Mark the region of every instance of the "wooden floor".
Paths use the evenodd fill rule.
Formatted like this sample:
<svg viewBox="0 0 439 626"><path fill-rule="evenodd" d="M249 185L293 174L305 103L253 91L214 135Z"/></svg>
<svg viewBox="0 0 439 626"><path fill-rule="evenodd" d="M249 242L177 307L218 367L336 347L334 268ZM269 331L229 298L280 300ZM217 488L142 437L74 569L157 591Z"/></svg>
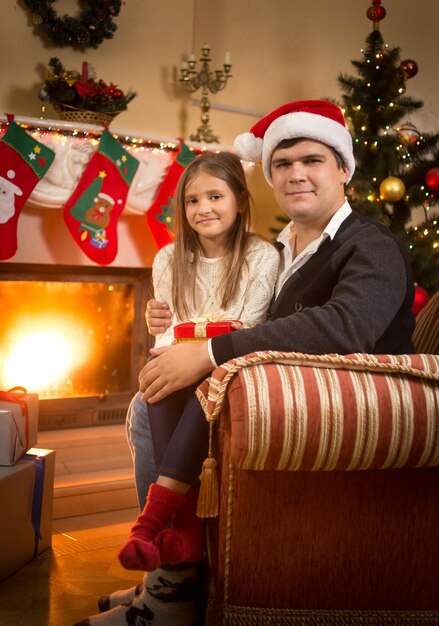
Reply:
<svg viewBox="0 0 439 626"><path fill-rule="evenodd" d="M35 559L0 584L0 626L69 626L97 612L97 597L118 589L128 588L142 581L142 574L125 570L120 565L117 556L120 547L126 539L130 528L138 513L137 508L64 519L54 521L53 543L52 548L45 551Z"/></svg>

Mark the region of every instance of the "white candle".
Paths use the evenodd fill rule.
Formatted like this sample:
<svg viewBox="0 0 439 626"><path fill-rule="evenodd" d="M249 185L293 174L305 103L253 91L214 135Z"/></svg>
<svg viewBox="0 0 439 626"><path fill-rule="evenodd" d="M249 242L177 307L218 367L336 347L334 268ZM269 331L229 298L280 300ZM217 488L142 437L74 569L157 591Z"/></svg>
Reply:
<svg viewBox="0 0 439 626"><path fill-rule="evenodd" d="M194 54L190 54L188 58L188 61L191 62L195 62L196 60L196 58Z"/></svg>
<svg viewBox="0 0 439 626"><path fill-rule="evenodd" d="M185 61L183 61L181 65L181 70L188 70L188 63Z"/></svg>
<svg viewBox="0 0 439 626"><path fill-rule="evenodd" d="M231 65L231 57L230 50L226 50L225 57L225 65Z"/></svg>

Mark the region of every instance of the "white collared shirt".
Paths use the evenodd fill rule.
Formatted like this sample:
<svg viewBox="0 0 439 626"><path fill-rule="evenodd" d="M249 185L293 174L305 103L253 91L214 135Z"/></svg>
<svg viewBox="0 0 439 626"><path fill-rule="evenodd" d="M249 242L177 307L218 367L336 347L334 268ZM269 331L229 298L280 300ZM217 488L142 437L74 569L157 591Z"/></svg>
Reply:
<svg viewBox="0 0 439 626"><path fill-rule="evenodd" d="M275 293L275 297L277 297L286 281L300 268L306 263L313 254L315 254L320 246L328 237L333 239L342 223L352 211L350 206L346 200L341 207L336 211L320 236L308 244L304 250L293 259L293 253L291 245L291 229L293 222L289 222L279 235L277 241L283 244L284 246L281 252L281 259Z"/></svg>

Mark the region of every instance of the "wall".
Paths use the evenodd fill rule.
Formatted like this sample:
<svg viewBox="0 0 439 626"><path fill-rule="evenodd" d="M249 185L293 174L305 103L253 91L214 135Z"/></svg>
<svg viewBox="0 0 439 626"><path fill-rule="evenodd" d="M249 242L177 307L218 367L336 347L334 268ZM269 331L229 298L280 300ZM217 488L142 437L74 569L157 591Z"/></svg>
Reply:
<svg viewBox="0 0 439 626"><path fill-rule="evenodd" d="M107 40L96 49L87 49L85 53L44 43L34 30L31 17L22 0L4 3L0 25L0 69L2 80L0 111L35 117L41 116L41 103L37 96L49 57L58 56L67 69L80 69L83 59L93 64L99 77L118 84L123 90L134 88L139 94L112 125L131 131L163 137L186 137L199 126L199 108L191 105L191 98L183 92L175 79L180 62L192 51L198 56L205 40L211 45L214 69L222 64L226 48L232 53L233 76L225 90L211 97L212 103L265 113L288 100L325 97L340 98L337 76L339 72L353 73L350 61L360 57L360 50L373 25L364 15L370 3L366 0L250 0L129 0L124 3L116 22L118 28L112 40ZM424 100L424 108L411 119L422 131L438 130L439 102L436 27L439 20L439 3L435 0L422 0L414 6L410 0L382 0L388 15L381 23L381 31L390 46L400 46L402 58L414 58L419 65L419 74L409 81L407 95ZM39 250L45 242L56 247L55 262L66 262L65 257L87 262L64 230L61 217L25 208L19 222L20 249L12 262L34 256L53 257L53 252ZM114 265L148 265L156 249L140 217L123 217L119 235L120 251ZM231 145L235 135L248 129L258 118L242 113L211 109L211 123L224 145ZM257 199L257 230L267 235L269 226L276 225L277 210L270 192L257 169L251 176L251 187ZM53 7L60 13L72 13L72 0L57 0ZM54 236L60 237L61 247L51 243ZM54 114L48 106L44 116L51 118ZM25 254L23 241L29 248ZM45 232L44 238L34 235Z"/></svg>

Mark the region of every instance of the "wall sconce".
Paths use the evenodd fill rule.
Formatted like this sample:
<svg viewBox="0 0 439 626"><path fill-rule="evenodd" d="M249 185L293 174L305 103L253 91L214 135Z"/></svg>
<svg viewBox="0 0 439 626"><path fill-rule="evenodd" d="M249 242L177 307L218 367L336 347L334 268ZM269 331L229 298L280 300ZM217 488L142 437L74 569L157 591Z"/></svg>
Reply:
<svg viewBox="0 0 439 626"><path fill-rule="evenodd" d="M195 134L190 135L190 140L202 143L219 143L219 138L214 134L212 129L209 125L209 114L210 104L208 96L209 92L214 94L225 88L228 80L231 76L230 72L232 67L230 51L226 50L223 69L211 71L210 66L211 59L210 56L211 49L207 43L202 46L202 56L199 60L201 64L200 72L195 70L197 61L195 55L191 54L186 61L183 62L180 71L180 81L189 93L193 93L201 88L202 90L202 97L200 102L201 108L201 124Z"/></svg>

